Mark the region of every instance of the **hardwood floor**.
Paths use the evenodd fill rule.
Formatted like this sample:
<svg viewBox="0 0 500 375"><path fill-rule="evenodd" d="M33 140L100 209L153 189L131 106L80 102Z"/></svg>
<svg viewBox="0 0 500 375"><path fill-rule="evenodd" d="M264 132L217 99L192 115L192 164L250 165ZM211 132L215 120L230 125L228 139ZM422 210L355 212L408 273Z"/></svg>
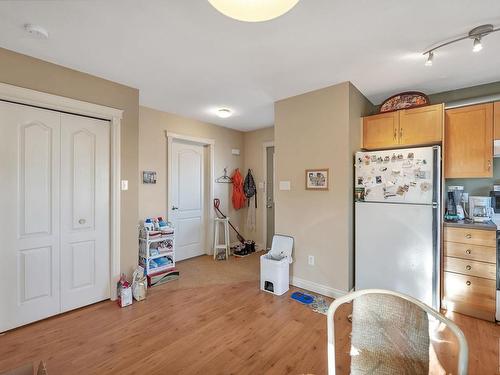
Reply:
<svg viewBox="0 0 500 375"><path fill-rule="evenodd" d="M259 291L258 283L259 271L258 254L242 259L232 259L228 262L214 262L210 257L201 257L178 263L182 279L149 290L147 300L122 309L113 302L106 301L8 332L0 337L0 372L30 361L45 360L50 374L279 374L325 374L327 366L326 343L326 317L311 310L290 299L289 294L279 297ZM452 317L463 329L469 342L470 352L470 374L498 374L499 358L500 327L494 324L456 314Z"/></svg>

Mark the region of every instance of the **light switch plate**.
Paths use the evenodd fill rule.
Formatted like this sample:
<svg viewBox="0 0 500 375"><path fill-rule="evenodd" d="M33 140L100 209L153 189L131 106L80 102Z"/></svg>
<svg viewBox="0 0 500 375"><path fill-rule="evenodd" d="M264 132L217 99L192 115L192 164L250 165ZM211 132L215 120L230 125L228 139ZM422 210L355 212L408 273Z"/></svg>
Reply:
<svg viewBox="0 0 500 375"><path fill-rule="evenodd" d="M232 155L240 155L240 149L232 149Z"/></svg>
<svg viewBox="0 0 500 375"><path fill-rule="evenodd" d="M290 181L281 181L280 180L279 185L280 190L284 191L288 191L291 190L291 186Z"/></svg>
<svg viewBox="0 0 500 375"><path fill-rule="evenodd" d="M128 189L128 180L121 180L121 190L123 191L127 191Z"/></svg>

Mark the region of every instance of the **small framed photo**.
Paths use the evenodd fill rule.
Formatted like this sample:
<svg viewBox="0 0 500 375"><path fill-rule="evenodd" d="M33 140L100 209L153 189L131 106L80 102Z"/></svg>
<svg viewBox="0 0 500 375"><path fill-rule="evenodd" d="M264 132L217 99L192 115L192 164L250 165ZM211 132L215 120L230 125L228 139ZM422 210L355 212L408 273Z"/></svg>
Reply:
<svg viewBox="0 0 500 375"><path fill-rule="evenodd" d="M156 184L156 172L154 171L143 171L143 183L146 184Z"/></svg>
<svg viewBox="0 0 500 375"><path fill-rule="evenodd" d="M308 169L305 171L306 185L306 190L329 190L329 168L323 169Z"/></svg>

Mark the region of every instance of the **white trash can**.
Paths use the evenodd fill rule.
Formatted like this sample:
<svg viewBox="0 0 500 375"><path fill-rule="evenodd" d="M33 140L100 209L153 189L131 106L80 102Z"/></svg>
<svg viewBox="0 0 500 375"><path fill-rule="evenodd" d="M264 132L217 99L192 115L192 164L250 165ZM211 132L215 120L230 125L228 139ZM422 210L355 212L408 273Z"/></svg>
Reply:
<svg viewBox="0 0 500 375"><path fill-rule="evenodd" d="M280 235L274 235L273 238L271 250L266 254L260 257L260 289L276 295L281 295L285 293L289 290L289 271L290 265L293 261L292 256L293 244L294 242L293 237Z"/></svg>

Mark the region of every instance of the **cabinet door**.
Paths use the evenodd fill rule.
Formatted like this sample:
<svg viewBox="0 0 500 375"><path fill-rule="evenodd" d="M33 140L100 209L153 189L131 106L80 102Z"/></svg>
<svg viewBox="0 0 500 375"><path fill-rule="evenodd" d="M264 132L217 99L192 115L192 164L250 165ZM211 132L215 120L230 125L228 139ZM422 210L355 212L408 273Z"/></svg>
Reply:
<svg viewBox="0 0 500 375"><path fill-rule="evenodd" d="M399 126L399 112L390 112L367 117L363 118L363 148L368 149L382 149L397 146L397 134Z"/></svg>
<svg viewBox="0 0 500 375"><path fill-rule="evenodd" d="M442 134L443 114L444 108L443 104L429 106L405 110L400 111L400 124L399 137L400 145L408 146L411 145L424 145L440 143L442 139Z"/></svg>
<svg viewBox="0 0 500 375"><path fill-rule="evenodd" d="M465 107L447 110L445 114L445 178L457 178L492 177L493 139L493 103L484 104Z"/></svg>
<svg viewBox="0 0 500 375"><path fill-rule="evenodd" d="M494 139L496 140L500 140L500 102L495 102L494 105Z"/></svg>

